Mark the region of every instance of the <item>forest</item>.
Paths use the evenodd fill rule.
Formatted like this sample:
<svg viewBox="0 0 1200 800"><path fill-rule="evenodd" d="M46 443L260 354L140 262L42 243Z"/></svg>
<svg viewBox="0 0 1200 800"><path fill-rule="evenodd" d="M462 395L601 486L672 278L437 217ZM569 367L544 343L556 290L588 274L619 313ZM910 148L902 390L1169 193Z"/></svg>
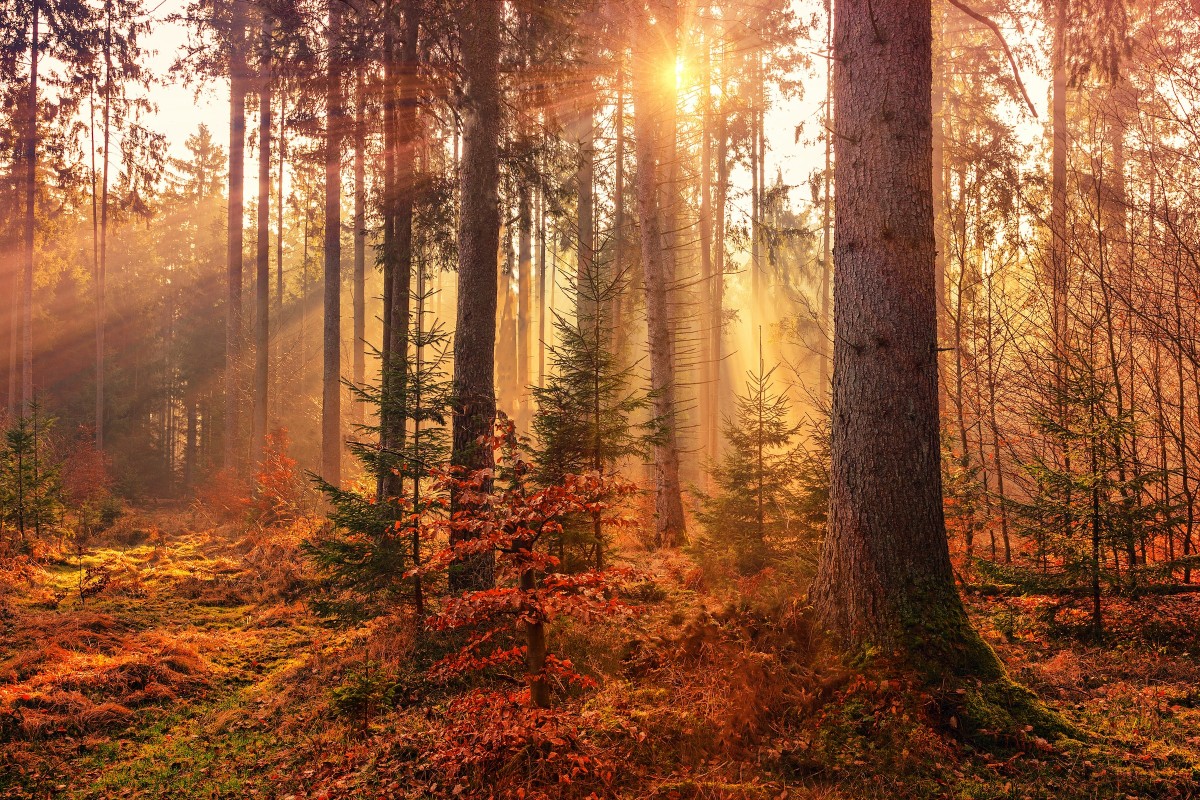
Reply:
<svg viewBox="0 0 1200 800"><path fill-rule="evenodd" d="M1172 0L3 0L0 20L0 798L548 799L1200 798L1200 2Z"/></svg>

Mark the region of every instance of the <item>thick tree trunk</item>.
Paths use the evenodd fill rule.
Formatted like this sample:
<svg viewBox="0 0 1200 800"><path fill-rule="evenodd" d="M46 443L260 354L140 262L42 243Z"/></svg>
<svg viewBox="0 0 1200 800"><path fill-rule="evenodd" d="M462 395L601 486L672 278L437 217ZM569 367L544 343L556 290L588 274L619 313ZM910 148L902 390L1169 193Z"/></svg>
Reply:
<svg viewBox="0 0 1200 800"><path fill-rule="evenodd" d="M338 0L328 0L328 35L329 57L326 85L325 192L324 273L323 364L321 423L322 477L334 486L340 483L342 445L341 424L341 365L340 354L341 289L341 154L343 103L341 80L341 53L342 3Z"/></svg>
<svg viewBox="0 0 1200 800"><path fill-rule="evenodd" d="M224 386L225 435L223 460L225 469L237 468L236 446L239 426L239 380L241 361L242 327L242 287L243 251L244 175L246 70L244 46L246 21L243 0L233 0L230 49L230 120L227 223L228 231L227 273L226 344Z"/></svg>
<svg viewBox="0 0 1200 800"><path fill-rule="evenodd" d="M261 462L267 429L269 382L270 251L271 138L272 124L271 42L272 34L272 21L265 13L262 23L258 88L259 96L258 187L255 303L255 365L251 451L253 464L257 467Z"/></svg>
<svg viewBox="0 0 1200 800"><path fill-rule="evenodd" d="M11 286L9 346L9 368L8 373L9 379L7 408L10 415L14 417L18 410L21 378L18 366L18 354L20 335L20 322L22 315L22 286L23 270L19 268L13 271Z"/></svg>
<svg viewBox="0 0 1200 800"><path fill-rule="evenodd" d="M459 278L453 381L454 397L452 465L471 471L491 468L494 462L490 443L496 412L495 388L495 340L500 212L498 195L500 115L499 61L501 45L501 3L467 3L458 12L465 87L462 109L463 130L460 175L461 206L458 232ZM494 554L486 553L459 562L450 573L450 590L455 591L489 588L494 584ZM464 499L455 495L451 506L461 510Z"/></svg>
<svg viewBox="0 0 1200 800"><path fill-rule="evenodd" d="M987 649L973 634L954 584L943 517L937 396L935 254L931 189L931 17L929 0L876 0L870 4L848 0L835 4L834 61L836 212L833 408L830 526L812 592L820 622L848 647L870 644L899 651L916 664L954 672L967 668L963 660ZM981 667L994 676L1002 672L994 657Z"/></svg>
<svg viewBox="0 0 1200 800"><path fill-rule="evenodd" d="M674 341L669 300L672 284L663 230L664 210L660 205L661 188L658 176L658 160L662 146L658 130L666 114L663 95L670 94L665 103L673 103L675 96L656 84L655 78L673 53L664 47L657 31L651 31L648 22L642 21L635 34L633 82L637 171L637 195L645 289L651 379L655 415L661 428L654 447L656 502L656 543L662 547L673 547L683 543L686 533L682 504L675 413Z"/></svg>

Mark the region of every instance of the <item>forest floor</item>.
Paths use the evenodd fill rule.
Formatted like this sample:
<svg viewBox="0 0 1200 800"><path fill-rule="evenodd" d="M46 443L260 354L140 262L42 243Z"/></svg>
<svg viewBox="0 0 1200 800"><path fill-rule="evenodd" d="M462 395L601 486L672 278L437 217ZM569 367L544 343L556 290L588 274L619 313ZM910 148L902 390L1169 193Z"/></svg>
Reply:
<svg viewBox="0 0 1200 800"><path fill-rule="evenodd" d="M685 554L637 554L646 575L628 598L641 612L625 622L554 629L551 645L598 681L598 688L572 692L552 711L528 713L489 683L432 684L419 667L439 655L403 621L384 620L353 630L327 625L303 601L306 569L297 549L305 530L265 531L216 524L188 509L135 512L86 552L6 575L0 586L0 798L352 798L397 797L862 798L1080 798L1200 796L1200 594L1108 600L1109 631L1103 647L1088 641L1086 609L1069 601L1035 596L969 597L972 618L1018 680L1036 692L1075 729L1073 736L1049 742L1032 731L968 730L951 689L940 691L870 669L851 671L813 651L794 587L773 572L739 581L714 577Z"/></svg>

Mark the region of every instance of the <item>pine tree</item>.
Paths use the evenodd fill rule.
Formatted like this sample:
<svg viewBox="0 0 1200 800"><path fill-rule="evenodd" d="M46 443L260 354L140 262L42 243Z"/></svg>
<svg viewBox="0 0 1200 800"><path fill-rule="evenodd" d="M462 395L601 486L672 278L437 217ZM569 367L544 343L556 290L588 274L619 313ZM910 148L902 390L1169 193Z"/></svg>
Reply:
<svg viewBox="0 0 1200 800"><path fill-rule="evenodd" d="M536 475L542 486L560 484L567 475L593 473L600 477L614 476L620 463L629 456L641 455L655 434L654 423L635 420L650 407L650 397L634 387L633 365L626 364L609 346L613 341L612 309L614 299L624 290L624 276L605 277L599 265L593 262L581 285L568 286L569 305L582 311L572 319L556 313L554 323L559 344L547 347L551 371L542 387L531 387L537 410L532 423L537 445L532 449L537 461ZM566 543L579 543L590 550L595 569L603 569L604 531L599 512L593 512L586 526L566 522L560 542L560 558L566 561Z"/></svg>
<svg viewBox="0 0 1200 800"><path fill-rule="evenodd" d="M732 550L739 571L746 573L756 572L766 566L772 555L771 543L790 537L797 529L801 495L797 480L806 453L794 443L802 428L801 424L792 422L791 404L785 394L775 389L774 376L777 366L768 370L762 362L761 345L759 370L748 372L745 391L736 397L734 416L724 419L723 430L728 446L721 460L712 470L711 477L717 488L716 493L701 496L702 508L699 517L718 546Z"/></svg>
<svg viewBox="0 0 1200 800"><path fill-rule="evenodd" d="M1119 558L1115 555L1129 539L1174 523L1175 502L1155 500L1145 487L1162 481L1162 473L1154 470L1132 471L1118 470L1119 441L1130 438L1135 426L1130 409L1115 410L1112 379L1100 371L1090 352L1068 341L1058 343L1054 367L1056 382L1050 387L1045 406L1034 411L1031 426L1056 447L1039 450L1022 468L1031 486L1026 500L1011 500L1021 533L1034 543L1044 579L1065 586L1088 588L1092 602L1092 634L1103 637L1102 584L1119 584ZM1050 576L1052 562L1059 568L1057 574ZM1114 553L1110 570L1106 552ZM1136 577L1131 571L1128 582L1135 583Z"/></svg>
<svg viewBox="0 0 1200 800"><path fill-rule="evenodd" d="M349 386L361 404L379 409L381 417L402 421L409 434L386 447L381 446L379 425L359 425L360 440L351 443L351 451L371 478L363 487L343 488L317 478L316 482L332 504L331 529L323 536L306 542L305 550L325 576L325 592L315 605L324 613L347 620L370 618L396 605L408 590L418 617L424 614L424 588L421 581L423 521L443 508L446 500L427 479L431 469L447 462L450 453L446 424L450 406L450 382L447 376L451 337L438 322L426 327L424 308L432 293L421 289L413 295L416 312L412 318L404 364L393 353L389 369L403 369L406 377L403 383L386 374L380 379L402 389L384 394L381 386ZM376 488L384 474L397 478L388 484L398 488L397 494L377 498ZM411 569L411 581L405 578Z"/></svg>
<svg viewBox="0 0 1200 800"><path fill-rule="evenodd" d="M42 415L39 403L35 400L30 403L29 413L15 419L4 435L4 446L0 453L0 517L18 531L20 548L29 545L28 534L31 529L36 538L40 538L44 527L55 521L59 516L62 506L60 471L58 464L49 455L49 435L56 420Z"/></svg>

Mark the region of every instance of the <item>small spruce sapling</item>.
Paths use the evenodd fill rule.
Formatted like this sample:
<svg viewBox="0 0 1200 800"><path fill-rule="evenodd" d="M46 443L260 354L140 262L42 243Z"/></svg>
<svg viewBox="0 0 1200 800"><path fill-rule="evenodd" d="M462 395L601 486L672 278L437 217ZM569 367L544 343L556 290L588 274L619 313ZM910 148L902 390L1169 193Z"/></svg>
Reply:
<svg viewBox="0 0 1200 800"><path fill-rule="evenodd" d="M627 281L623 275L607 275L598 262L590 273L567 287L569 305L579 310L575 316L553 315L558 344L547 347L550 367L543 386L531 388L537 407L532 426L535 440L536 478L545 487L561 483L567 475L589 473L613 479L622 460L643 454L655 435L654 420L645 421L652 398L636 388L635 364L625 363L611 346L614 339L612 310ZM559 560L571 559L564 545L568 542L580 542L595 570L604 568L605 531L601 515L596 511L579 518L564 520L559 543ZM563 564L574 569L580 564Z"/></svg>
<svg viewBox="0 0 1200 800"><path fill-rule="evenodd" d="M710 474L717 491L701 495L701 507L698 515L716 546L732 551L739 571L751 574L765 567L771 558L771 541L780 541L795 533L801 509L796 478L804 466L806 452L794 443L804 427L792 421L791 405L785 394L774 389L774 376L777 366L767 370L762 360L760 343L760 361L757 371L748 371L745 392L736 397L735 416L724 419L723 432L729 446ZM809 507L804 513L811 515L814 511Z"/></svg>
<svg viewBox="0 0 1200 800"><path fill-rule="evenodd" d="M386 447L380 446L380 425L360 425L360 439L349 446L371 479L369 487L343 488L315 479L330 502L332 531L307 543L303 546L324 576L324 595L315 603L322 612L347 619L365 619L388 611L409 592L418 617L425 614L422 560L424 522L428 516L443 513L445 496L428 477L431 469L446 462L449 452L446 419L450 403L450 383L447 377L450 337L440 324L425 325L425 308L432 293L422 288L413 294L414 307L402 382L394 379L386 399L380 386L350 387L361 402L404 421L405 438ZM396 494L378 493L377 486L396 486Z"/></svg>
<svg viewBox="0 0 1200 800"><path fill-rule="evenodd" d="M51 456L50 436L56 419L42 415L40 404L35 401L31 405L29 413L14 420L5 432L3 448L0 452L0 514L19 534L18 546L22 548L28 545L28 533L31 528L35 537L40 539L44 528L59 519L63 505L59 466Z"/></svg>

